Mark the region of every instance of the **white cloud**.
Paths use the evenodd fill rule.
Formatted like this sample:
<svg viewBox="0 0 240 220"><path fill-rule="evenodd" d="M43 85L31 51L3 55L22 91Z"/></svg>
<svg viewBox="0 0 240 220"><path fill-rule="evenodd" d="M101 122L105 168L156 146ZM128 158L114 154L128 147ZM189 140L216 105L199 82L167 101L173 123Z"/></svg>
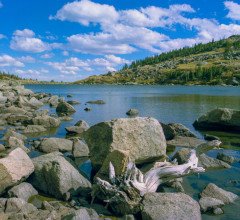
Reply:
<svg viewBox="0 0 240 220"><path fill-rule="evenodd" d="M67 51L63 51L62 54L64 56L69 56L69 52Z"/></svg>
<svg viewBox="0 0 240 220"><path fill-rule="evenodd" d="M131 46L126 43L118 42L116 40L112 34L106 33L100 33L96 34L88 34L90 35L85 34L81 34L73 35L67 38L70 48L75 51L84 53L97 54L126 54L135 51L135 49Z"/></svg>
<svg viewBox="0 0 240 220"><path fill-rule="evenodd" d="M68 59L67 59L63 62L46 62L46 64L50 66L54 69L59 71L62 74L74 75L86 72L99 73L104 73L107 71L113 71L117 70L115 68L126 63L129 65L130 61L114 55L107 55L103 58L98 58L92 59L82 60L76 57L72 57Z"/></svg>
<svg viewBox="0 0 240 220"><path fill-rule="evenodd" d="M232 1L225 1L224 3L225 7L229 10L229 14L228 12L227 17L232 19L235 20L240 20L240 4L236 3Z"/></svg>
<svg viewBox="0 0 240 220"><path fill-rule="evenodd" d="M88 26L90 22L97 23L112 23L118 20L118 14L114 7L104 4L100 4L92 2L88 0L83 0L81 1L76 1L69 3L65 5L59 10L55 16L50 16L50 19L58 19L63 21L67 20L68 21L78 22L82 24L83 25Z"/></svg>
<svg viewBox="0 0 240 220"><path fill-rule="evenodd" d="M4 7L3 6L2 2L0 0L0 8Z"/></svg>
<svg viewBox="0 0 240 220"><path fill-rule="evenodd" d="M39 38L36 37L34 32L33 31L28 29L23 29L25 30L16 30L13 34L12 40L11 40L10 44L10 48L14 50L28 52L35 53L39 53L50 50L58 48L61 48L62 45L59 43L51 43L51 44L44 42Z"/></svg>
<svg viewBox="0 0 240 220"><path fill-rule="evenodd" d="M13 36L10 44L10 48L14 50L29 52L37 53L42 52L48 50L50 50L50 45L46 43L45 43L40 39L35 37L35 33L32 30L26 29L22 30L16 30L13 34Z"/></svg>
<svg viewBox="0 0 240 220"><path fill-rule="evenodd" d="M48 53L41 55L41 58L45 59L49 59L53 57L55 55L52 53Z"/></svg>
<svg viewBox="0 0 240 220"><path fill-rule="evenodd" d="M0 58L0 67L13 67L11 66L18 67L24 67L24 64L15 58L11 56L4 54L6 55L1 55Z"/></svg>
<svg viewBox="0 0 240 220"><path fill-rule="evenodd" d="M30 56L23 56L19 58L18 59L18 60L24 63L34 63L36 61L35 58L34 58Z"/></svg>

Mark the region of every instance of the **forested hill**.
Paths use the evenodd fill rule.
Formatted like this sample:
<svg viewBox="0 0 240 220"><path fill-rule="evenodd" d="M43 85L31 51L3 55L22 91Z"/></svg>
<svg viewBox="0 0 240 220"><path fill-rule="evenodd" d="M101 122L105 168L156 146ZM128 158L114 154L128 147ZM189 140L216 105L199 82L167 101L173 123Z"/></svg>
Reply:
<svg viewBox="0 0 240 220"><path fill-rule="evenodd" d="M240 35L236 35L225 39L204 44L199 44L189 48L184 48L176 50L140 60L132 62L129 66L125 65L119 72L110 72L106 74L96 76L92 76L74 83L89 84L168 84L203 84L218 85L222 84L233 85L238 85L240 81Z"/></svg>

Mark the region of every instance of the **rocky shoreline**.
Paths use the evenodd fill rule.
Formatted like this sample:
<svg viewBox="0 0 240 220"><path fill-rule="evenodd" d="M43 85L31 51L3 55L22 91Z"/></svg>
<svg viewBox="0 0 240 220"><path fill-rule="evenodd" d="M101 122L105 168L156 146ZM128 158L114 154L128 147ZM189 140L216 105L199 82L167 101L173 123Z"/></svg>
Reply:
<svg viewBox="0 0 240 220"><path fill-rule="evenodd" d="M73 126L66 127L66 133L70 135L69 138L42 138L45 132L59 127L62 121L71 120L71 114L76 113L73 105L78 103L66 101L62 98L44 93L35 93L14 82L0 82L0 125L3 135L0 146L0 219L8 220L19 219L50 219L76 220L105 219L141 219L145 220L162 219L201 219L201 213L210 213L216 215L224 214L224 205L233 203L238 199L238 195L220 188L216 185L210 182L201 193L197 201L186 194L182 184L184 176L207 171L213 169L229 169L236 158L220 153L214 158L210 157L205 153L212 149L220 147L221 141L216 137L208 135L205 140L198 139L190 130L181 124L174 123L168 124L159 123L155 118L137 117L138 109L131 109L126 113L131 117L116 119L96 124L90 127L87 122L80 120ZM199 129L231 130L240 131L240 111L228 109L215 109L195 121L194 126ZM92 168L90 177L80 171L76 161L84 157L90 157ZM48 105L56 109L56 114L51 114L46 110L42 110L43 105ZM181 147L172 157L168 157L167 149ZM90 104L105 104L104 100L91 100ZM38 154L31 157L33 151ZM165 191L166 186L171 192ZM28 137L33 134L35 138Z"/></svg>

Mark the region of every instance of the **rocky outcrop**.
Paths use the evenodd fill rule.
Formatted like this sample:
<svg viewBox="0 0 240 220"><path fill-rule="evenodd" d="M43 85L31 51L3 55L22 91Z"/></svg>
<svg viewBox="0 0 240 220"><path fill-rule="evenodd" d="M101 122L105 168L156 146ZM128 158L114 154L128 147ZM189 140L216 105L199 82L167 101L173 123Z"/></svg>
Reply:
<svg viewBox="0 0 240 220"><path fill-rule="evenodd" d="M84 193L91 189L91 183L85 178L65 159L61 153L56 152L44 155L43 155L33 159L33 163L36 171L32 174L31 182L35 188L40 190L47 194L51 195L59 199L63 199L68 200L72 195L76 195L80 193Z"/></svg>
<svg viewBox="0 0 240 220"><path fill-rule="evenodd" d="M31 160L25 152L20 148L17 148L12 151L4 158L0 159L0 172L1 176L0 181L0 194L6 190L8 188L26 179L34 170L34 166Z"/></svg>
<svg viewBox="0 0 240 220"><path fill-rule="evenodd" d="M71 140L69 140L61 138L44 138L41 142L39 146L38 145L38 150L45 153L50 153L55 151L66 152L70 152L72 151L73 143Z"/></svg>
<svg viewBox="0 0 240 220"><path fill-rule="evenodd" d="M207 130L217 130L232 131L236 130L239 131L240 129L240 111L238 110L231 109L225 108L218 108L211 111L210 111L196 120L193 125L196 129Z"/></svg>
<svg viewBox="0 0 240 220"><path fill-rule="evenodd" d="M145 195L143 201L142 218L144 220L168 220L172 219L177 220L183 220L181 219L188 220L201 220L201 216L199 204L197 202L187 195L182 193L150 193Z"/></svg>
<svg viewBox="0 0 240 220"><path fill-rule="evenodd" d="M161 125L156 119L152 118L143 118L138 117L126 119L125 118L113 120L108 122L104 122L97 124L93 126L84 133L84 137L89 147L90 152L91 160L93 164L94 168L99 169L103 163L107 155L113 151L118 150L129 151L130 158L138 164L149 162L153 161L166 155L166 142Z"/></svg>

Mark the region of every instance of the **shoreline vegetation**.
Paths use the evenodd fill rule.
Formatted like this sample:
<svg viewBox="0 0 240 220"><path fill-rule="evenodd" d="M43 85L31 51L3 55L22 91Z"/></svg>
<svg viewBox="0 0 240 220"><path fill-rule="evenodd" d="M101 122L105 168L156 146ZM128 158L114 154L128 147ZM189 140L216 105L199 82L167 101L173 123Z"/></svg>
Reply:
<svg viewBox="0 0 240 220"><path fill-rule="evenodd" d="M235 35L223 40L215 41L205 44L199 44L189 48L188 47L172 51L151 57L148 57L142 60L134 61L129 65L125 65L121 70L114 72L109 72L106 74L91 76L85 79L74 82L74 84L127 84L134 85L134 84L159 85L231 85L235 86L240 85L240 67L239 63L240 57L240 35Z"/></svg>
<svg viewBox="0 0 240 220"><path fill-rule="evenodd" d="M175 219L198 220L202 219L202 214L222 215L226 204L234 205L239 196L216 185L209 179L199 194L199 199L194 198L187 193L184 188L185 176L212 171L227 172L233 166L237 159L224 153L224 151L219 152L216 157L210 157L206 153L211 150L218 150L222 143L218 137L211 135L206 135L205 140L200 139L185 126L177 123L164 124L151 117L138 117L138 109L131 109L126 113L129 117L114 119L89 126L87 122L80 119L73 126L65 128L67 136L59 138L47 135L51 129L57 129L63 121L72 121L71 115L77 114L75 108L62 97L45 93L36 93L15 82L0 82L0 122L2 138L0 143L0 219L27 219L32 220L59 219L63 220L74 219L94 220L103 219L123 220L130 219L154 220L163 219ZM194 123L194 128L206 131L210 130L231 132L240 130L240 110L217 108L199 117ZM92 170L87 173L80 169L81 165L80 161L89 161ZM105 100L88 100L88 104L101 106L106 104ZM47 105L55 109L55 113L50 114L48 110L41 109ZM197 181L200 176L193 176ZM67 97L73 97L69 93Z"/></svg>

